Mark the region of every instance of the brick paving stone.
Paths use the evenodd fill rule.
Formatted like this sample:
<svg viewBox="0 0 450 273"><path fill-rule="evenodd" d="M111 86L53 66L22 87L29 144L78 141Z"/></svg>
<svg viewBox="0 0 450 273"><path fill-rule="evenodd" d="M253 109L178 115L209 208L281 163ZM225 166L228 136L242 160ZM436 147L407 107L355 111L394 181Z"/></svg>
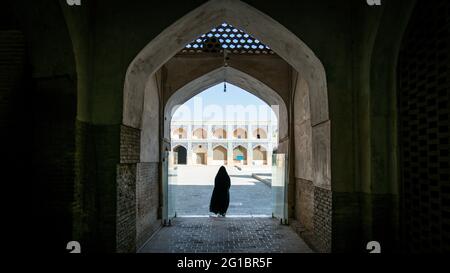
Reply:
<svg viewBox="0 0 450 273"><path fill-rule="evenodd" d="M144 246L139 252L145 253L250 253L311 253L312 251L298 235L288 226L280 225L279 222L271 218L217 218L207 217L205 218L175 218L172 226L163 228L149 241Z"/></svg>

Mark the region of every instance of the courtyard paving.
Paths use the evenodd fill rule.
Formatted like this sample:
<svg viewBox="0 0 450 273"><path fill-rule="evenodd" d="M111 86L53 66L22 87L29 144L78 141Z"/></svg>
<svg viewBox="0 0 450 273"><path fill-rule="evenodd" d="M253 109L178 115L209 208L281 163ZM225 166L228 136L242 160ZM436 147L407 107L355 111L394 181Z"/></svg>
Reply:
<svg viewBox="0 0 450 273"><path fill-rule="evenodd" d="M172 226L163 228L141 248L139 252L144 253L311 253L312 251L298 235L288 226L281 225L275 220L271 218L227 218L206 217L202 218L174 218Z"/></svg>
<svg viewBox="0 0 450 273"><path fill-rule="evenodd" d="M214 178L220 166L191 166L179 165L176 172L177 174L176 179L172 187L175 198L175 206L178 217L201 216L209 216L209 205L214 183ZM252 177L252 173L261 173L270 176L271 168L245 169L239 170L234 167L226 167L231 179L230 198L230 203L227 215L232 216L272 216L272 194L270 186L267 185Z"/></svg>
<svg viewBox="0 0 450 273"><path fill-rule="evenodd" d="M298 235L288 226L282 225L276 220L270 217L272 213L272 194L270 186L252 177L252 173L257 173L270 179L271 168L247 168L240 170L234 167L226 167L231 179L230 198L230 205L226 217L209 217L209 205L214 183L214 178L220 166L177 166L176 177L171 188L175 198L175 204L177 216L172 222L171 226L161 228L139 251L143 253L308 253L312 251Z"/></svg>

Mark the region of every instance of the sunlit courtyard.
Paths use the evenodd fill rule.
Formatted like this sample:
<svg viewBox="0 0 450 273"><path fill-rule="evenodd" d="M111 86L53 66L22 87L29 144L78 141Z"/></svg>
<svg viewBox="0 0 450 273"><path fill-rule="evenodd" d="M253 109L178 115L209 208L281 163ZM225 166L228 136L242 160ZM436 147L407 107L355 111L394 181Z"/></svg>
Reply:
<svg viewBox="0 0 450 273"><path fill-rule="evenodd" d="M227 214L228 218L234 216L269 217L272 215L272 194L270 185L254 178L251 174L255 174L268 180L270 179L271 167L266 167L244 168L240 170L233 166L227 166L226 169L231 178L230 199L230 204ZM220 166L196 166L178 165L172 193L175 198L175 206L177 217L198 216L202 217L209 215L209 204L214 185L214 178Z"/></svg>

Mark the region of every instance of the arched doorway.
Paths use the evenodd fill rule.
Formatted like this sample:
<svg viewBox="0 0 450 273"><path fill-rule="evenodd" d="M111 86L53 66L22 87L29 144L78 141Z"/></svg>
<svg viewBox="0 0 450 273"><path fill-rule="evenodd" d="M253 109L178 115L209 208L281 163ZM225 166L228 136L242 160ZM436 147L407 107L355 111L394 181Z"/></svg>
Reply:
<svg viewBox="0 0 450 273"><path fill-rule="evenodd" d="M240 217L249 217L249 215L257 215L261 218L269 218L272 214L272 204L271 187L259 179L268 178L271 173L271 168L251 168L247 160L247 168L239 168L233 159L233 147L241 143L247 150L254 149L252 143L261 142L256 140L228 138L218 138L217 135L225 136L226 131L232 132L236 126L249 132L257 124L263 124L267 127L278 127L278 123L271 107L250 92L232 84L227 84L227 93L223 92L223 82L205 90L193 90L196 95L185 102L173 113L170 125L172 129L182 124L189 131L194 131L201 128L210 133L207 139L189 139L183 140L171 139L171 147L184 143L188 148L188 159L190 153L195 159L199 156L194 152L199 142L206 147L208 156L206 165L192 163L185 166L178 166L175 191L169 194L169 201L174 195L177 218L183 221L187 218L201 218L209 215L208 205L210 196L214 186L215 176L220 166L225 166L233 186L230 189L230 207L227 214L229 218ZM237 121L231 118L235 112L241 113L240 109L245 109L245 105L257 105L261 108L259 112L266 112L253 120L250 116L246 119ZM216 108L216 114L209 120L210 114L199 114L192 116L192 112L205 113L203 109L208 109L212 105ZM172 95L173 99L177 99L179 94L185 94L192 91L183 88ZM200 100L205 107L196 108ZM251 175L256 172L260 175L256 178ZM232 108L239 105L243 107ZM168 75L171 70L167 69ZM267 120L268 116L272 120ZM178 223L177 219L172 219Z"/></svg>
<svg viewBox="0 0 450 273"><path fill-rule="evenodd" d="M170 111L179 102L191 97L194 91L202 88L191 88L194 86L209 85L218 80L213 77L204 82L191 81L190 87L186 87L185 92L180 92L176 100L168 101L166 105L145 106L159 100L152 99L160 96L156 82L158 70L173 56L199 35L208 31L210 27L216 26L226 22L243 29L268 45L299 74L298 78L306 84L303 90L296 88L293 93L305 92L309 94L309 108L305 110L310 114L310 119L303 125L311 128L312 134L310 145L313 156L309 172L313 174L310 181L314 188L322 198L313 199L314 206L327 201L324 207L331 208L331 175L330 122L328 112L328 101L325 71L320 61L315 55L301 40L280 24L261 12L240 1L211 0L188 14L168 28L142 50L130 65L126 75L124 91L123 125L133 128L138 128L147 138L141 139L141 145L148 148L145 152L149 155L140 160L154 160L158 163L159 159L150 155L160 155L160 151L170 150L170 141L169 128L166 124L170 122ZM222 81L224 72L231 78L241 85L247 85L267 101L279 101L271 104L280 106L279 151L288 154L294 142L301 140L288 129L294 122L289 119L291 108L287 109L285 102L275 95L264 95L265 86L254 82L243 81L238 71L229 66L211 72L210 75L221 74ZM331 247L331 226L317 222L314 226L312 232L324 241L323 246L324 251L329 251ZM303 179L304 174L296 155L293 165L297 171L295 179ZM320 211L320 217L331 221L331 210ZM302 107L287 99L292 108ZM160 116L159 108L165 106L164 117ZM161 134L154 128L160 128L164 130ZM262 94L255 86L262 86ZM118 180L118 187L123 182ZM153 142L157 138L157 143Z"/></svg>
<svg viewBox="0 0 450 273"><path fill-rule="evenodd" d="M233 149L233 159L235 164L240 165L247 165L247 149L244 147L240 145Z"/></svg>
<svg viewBox="0 0 450 273"><path fill-rule="evenodd" d="M194 160L193 162L198 165L206 165L207 163L207 152L208 154L207 147L204 145L201 144L193 146Z"/></svg>
<svg viewBox="0 0 450 273"><path fill-rule="evenodd" d="M217 145L219 146L214 147L213 152L213 158L214 164L221 165L227 165L228 163L227 158L228 160L228 153L226 148L221 145Z"/></svg>
<svg viewBox="0 0 450 273"><path fill-rule="evenodd" d="M180 146L175 147L174 150L175 154L174 159L174 164L179 165L186 165L187 163L187 149L183 146L180 145Z"/></svg>
<svg viewBox="0 0 450 273"><path fill-rule="evenodd" d="M258 166L262 165L266 165L268 164L267 155L267 150L260 145L259 145L253 148L253 161L254 165L258 165Z"/></svg>

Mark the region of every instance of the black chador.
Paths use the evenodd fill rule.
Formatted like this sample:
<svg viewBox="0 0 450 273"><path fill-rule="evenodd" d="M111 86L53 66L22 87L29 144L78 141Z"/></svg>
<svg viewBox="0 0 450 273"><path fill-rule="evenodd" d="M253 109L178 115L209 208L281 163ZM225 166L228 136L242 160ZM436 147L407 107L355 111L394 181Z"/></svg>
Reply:
<svg viewBox="0 0 450 273"><path fill-rule="evenodd" d="M230 196L229 195L229 191L231 183L230 182L230 178L224 166L221 166L215 178L214 188L211 199L210 206L210 212L221 215L221 216L225 216L229 205Z"/></svg>

